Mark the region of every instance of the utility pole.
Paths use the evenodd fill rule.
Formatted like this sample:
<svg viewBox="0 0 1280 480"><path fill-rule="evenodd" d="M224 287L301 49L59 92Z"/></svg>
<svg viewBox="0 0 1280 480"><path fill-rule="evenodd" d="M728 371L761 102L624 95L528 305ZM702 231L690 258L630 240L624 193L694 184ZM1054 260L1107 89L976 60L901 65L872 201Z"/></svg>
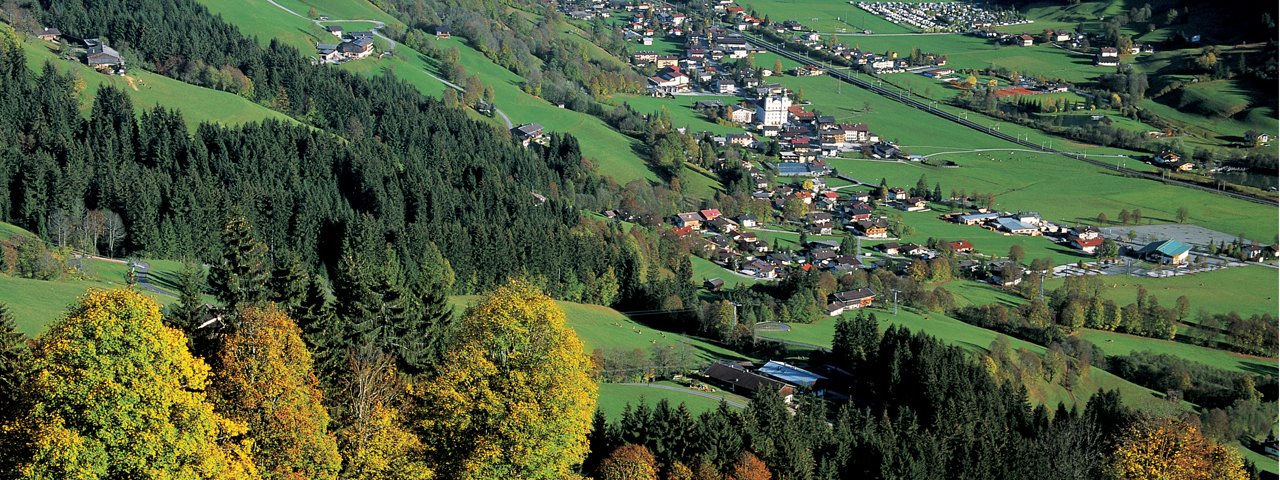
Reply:
<svg viewBox="0 0 1280 480"><path fill-rule="evenodd" d="M892 289L894 310L893 313L896 316L898 313L898 293L901 291L897 289Z"/></svg>

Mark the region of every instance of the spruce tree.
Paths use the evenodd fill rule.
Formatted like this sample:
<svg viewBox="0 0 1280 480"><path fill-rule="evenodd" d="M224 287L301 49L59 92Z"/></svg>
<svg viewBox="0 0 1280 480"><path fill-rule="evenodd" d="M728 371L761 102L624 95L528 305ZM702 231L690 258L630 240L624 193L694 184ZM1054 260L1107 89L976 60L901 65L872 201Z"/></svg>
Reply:
<svg viewBox="0 0 1280 480"><path fill-rule="evenodd" d="M221 260L211 268L209 276L209 285L213 295L229 309L234 310L237 305L263 300L268 297L269 272L266 257L266 248L255 239L251 225L243 215L236 215L226 224L222 236L223 250Z"/></svg>
<svg viewBox="0 0 1280 480"><path fill-rule="evenodd" d="M308 285L308 274L298 255L290 252L281 260L277 261L271 275L271 300L279 304L286 309L290 309L303 301Z"/></svg>
<svg viewBox="0 0 1280 480"><path fill-rule="evenodd" d="M203 321L204 303L202 296L204 292L205 280L201 266L197 263L189 261L184 264L178 278L179 296L179 303L171 307L165 319L167 325L183 330L190 338Z"/></svg>
<svg viewBox="0 0 1280 480"><path fill-rule="evenodd" d="M8 311L4 304L0 304L0 423L15 418L18 414L22 389L29 362L29 351L26 346L24 335L17 330L15 320Z"/></svg>

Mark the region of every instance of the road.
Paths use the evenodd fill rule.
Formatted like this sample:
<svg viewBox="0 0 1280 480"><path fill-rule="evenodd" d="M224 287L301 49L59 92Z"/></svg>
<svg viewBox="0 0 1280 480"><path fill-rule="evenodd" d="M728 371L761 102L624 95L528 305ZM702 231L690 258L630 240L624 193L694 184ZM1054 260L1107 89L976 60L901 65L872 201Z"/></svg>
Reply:
<svg viewBox="0 0 1280 480"><path fill-rule="evenodd" d="M80 253L77 257L128 265L133 266L136 270L136 279L138 287L149 292L168 297L177 297L173 293L160 289L151 283L148 274L150 265L145 262L137 261L130 263L124 260Z"/></svg>
<svg viewBox="0 0 1280 480"><path fill-rule="evenodd" d="M282 5L274 0L268 0L269 3L297 17L306 19L318 26L322 27L327 23L342 23L361 22L370 23L374 25L370 30L375 36L388 42L390 46L389 51L394 49L397 45L396 41L382 34L379 30L385 27L385 22L367 19L355 19L319 20L313 19L292 10ZM461 92L466 89L442 78L427 70L423 69L422 71L433 78L441 82L447 86ZM494 113L502 119L507 129L510 130L514 125L508 116L498 108L494 107Z"/></svg>
<svg viewBox="0 0 1280 480"><path fill-rule="evenodd" d="M667 385L643 383L620 383L620 385L640 386L658 389L673 391L690 394L718 401L723 401L730 406L735 408L744 409L747 407L746 403L741 402L719 395L713 393L696 390L690 388Z"/></svg>
<svg viewBox="0 0 1280 480"><path fill-rule="evenodd" d="M1055 154L1092 164L1098 167L1123 173L1130 176L1148 179L1218 194L1238 199L1270 206L1278 205L1277 201L1209 188L1194 183L1165 178L1159 175L1135 170L1088 158L1082 154L1057 150L1024 140L943 110L921 101L900 90L893 90L835 68L831 68L805 55L789 51L783 46L772 43L751 34L742 33L752 43L777 54L805 65L817 66L833 77L860 87L882 96L997 138L1026 147L1031 150Z"/></svg>

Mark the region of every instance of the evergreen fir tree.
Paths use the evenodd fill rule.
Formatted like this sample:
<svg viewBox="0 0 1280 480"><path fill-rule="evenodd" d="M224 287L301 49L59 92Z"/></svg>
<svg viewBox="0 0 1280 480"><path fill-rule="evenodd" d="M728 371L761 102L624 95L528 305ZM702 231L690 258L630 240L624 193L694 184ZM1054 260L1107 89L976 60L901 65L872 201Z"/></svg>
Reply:
<svg viewBox="0 0 1280 480"><path fill-rule="evenodd" d="M243 215L236 215L226 224L222 236L223 250L221 260L211 268L209 276L209 286L214 296L230 310L241 304L264 300L268 295L269 272L266 258L265 247L255 239L251 225Z"/></svg>
<svg viewBox="0 0 1280 480"><path fill-rule="evenodd" d="M17 330L15 320L8 311L4 304L0 304L0 424L14 418L19 414L20 400L29 359L29 351L25 343L24 335Z"/></svg>
<svg viewBox="0 0 1280 480"><path fill-rule="evenodd" d="M277 262L271 273L271 300L279 304L287 310L301 303L305 296L308 285L308 274L298 255L293 253L285 254L283 259Z"/></svg>
<svg viewBox="0 0 1280 480"><path fill-rule="evenodd" d="M178 278L179 300L177 304L170 308L169 313L165 318L166 324L184 331L189 338L193 338L196 330L203 321L204 311L204 302L202 296L204 292L205 280L201 265L195 262L187 261L183 266Z"/></svg>

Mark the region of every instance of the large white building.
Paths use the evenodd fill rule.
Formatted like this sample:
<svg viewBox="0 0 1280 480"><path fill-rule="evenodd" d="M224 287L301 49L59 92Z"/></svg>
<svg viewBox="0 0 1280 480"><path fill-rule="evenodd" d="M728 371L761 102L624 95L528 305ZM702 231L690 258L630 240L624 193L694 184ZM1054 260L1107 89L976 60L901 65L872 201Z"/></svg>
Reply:
<svg viewBox="0 0 1280 480"><path fill-rule="evenodd" d="M762 127L779 127L786 123L788 116L788 109L791 105L791 99L784 95L778 95L774 96L769 96L761 99L757 106L756 113L756 118Z"/></svg>

